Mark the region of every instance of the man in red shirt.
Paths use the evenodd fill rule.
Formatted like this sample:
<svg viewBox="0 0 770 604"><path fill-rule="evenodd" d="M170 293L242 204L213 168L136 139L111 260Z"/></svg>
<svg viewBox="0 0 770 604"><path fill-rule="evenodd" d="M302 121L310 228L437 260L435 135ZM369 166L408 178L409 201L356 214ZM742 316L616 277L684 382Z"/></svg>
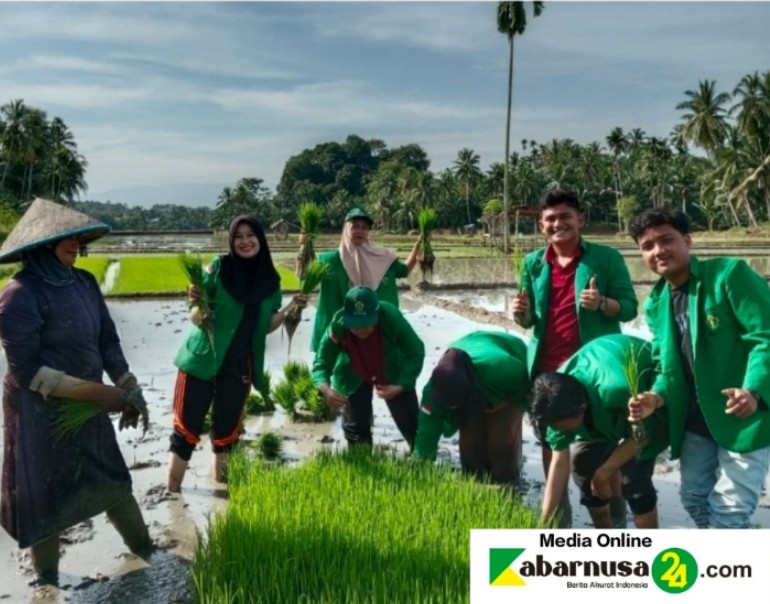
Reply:
<svg viewBox="0 0 770 604"><path fill-rule="evenodd" d="M585 217L575 194L556 190L547 193L541 202L540 230L547 238L549 245L526 255L519 293L512 299L511 308L515 321L521 326L534 328L528 348L528 365L531 379L542 373L555 371L584 344L599 336L620 333L620 323L634 319L637 314L637 300L629 272L621 255L613 248L585 241L580 235L585 223ZM618 525L625 524L625 503L621 496L619 481L616 487L617 498L612 500ZM547 475L551 454L539 426L533 421L534 432L542 446L544 471ZM561 505L562 525L571 526L571 511L566 491Z"/></svg>

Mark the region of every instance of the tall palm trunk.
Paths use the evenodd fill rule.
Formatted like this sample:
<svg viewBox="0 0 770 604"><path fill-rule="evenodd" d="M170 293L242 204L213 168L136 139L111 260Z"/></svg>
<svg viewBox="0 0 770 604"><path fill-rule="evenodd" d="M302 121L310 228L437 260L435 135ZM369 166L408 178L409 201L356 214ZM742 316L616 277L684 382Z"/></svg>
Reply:
<svg viewBox="0 0 770 604"><path fill-rule="evenodd" d="M510 48L509 57L508 89L507 104L507 115L505 145L505 166L504 175L503 202L504 208L503 231L503 253L510 253L510 235L509 231L510 223L509 219L510 211L509 183L510 173L510 133L511 123L512 89L513 64L514 54L514 44L513 36L509 36L509 44Z"/></svg>
<svg viewBox="0 0 770 604"><path fill-rule="evenodd" d="M469 203L469 178L466 178L466 207L468 222L467 224L470 225L471 223L471 219Z"/></svg>

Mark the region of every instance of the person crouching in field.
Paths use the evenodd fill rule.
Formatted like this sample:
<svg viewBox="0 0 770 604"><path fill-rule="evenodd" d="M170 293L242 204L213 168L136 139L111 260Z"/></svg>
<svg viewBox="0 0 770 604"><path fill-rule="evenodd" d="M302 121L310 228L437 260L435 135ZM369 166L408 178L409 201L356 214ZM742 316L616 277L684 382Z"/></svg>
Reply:
<svg viewBox="0 0 770 604"><path fill-rule="evenodd" d="M460 461L463 470L494 483L518 486L520 481L522 417L527 405L530 385L526 365L526 344L517 336L503 332L477 331L453 341L435 367L423 391L414 457L421 460L435 460L440 436L449 437L459 430Z"/></svg>
<svg viewBox="0 0 770 604"><path fill-rule="evenodd" d="M174 362L179 370L174 393L174 416L170 447L167 488L171 492L179 492L187 466L203 429L205 417L212 406L211 440L213 453L213 477L218 483L226 480L226 455L239 440L244 405L253 385L258 387L262 379L267 334L278 328L284 321L292 304L306 305L306 296L298 296L281 310L280 276L274 267L264 231L256 218L248 215L241 215L232 220L229 229L229 253L215 258L204 272L204 284L212 316L206 317L198 304L200 293L194 288L190 289L191 317L194 326L179 349Z"/></svg>
<svg viewBox="0 0 770 604"><path fill-rule="evenodd" d="M652 381L652 362L649 343L631 336L619 334L597 338L582 347L555 372L542 373L534 380L531 406L533 417L547 425L546 439L553 451L542 506L542 521L547 523L557 512L559 503L567 487L570 471L581 494L581 504L586 506L596 528L614 528L609 503L610 497L621 495L613 490L612 476L620 471L622 475L622 495L629 504L637 528L658 528L657 496L652 480L656 455L667 447L667 423L664 411L659 411L645 422L643 438L638 442L633 439L628 418L629 385L623 368L631 357L639 375L639 388L646 388Z"/></svg>
<svg viewBox="0 0 770 604"><path fill-rule="evenodd" d="M682 504L698 528L748 528L758 503L770 460L770 290L765 278L760 276L743 260L727 257L700 260L689 252L692 244L687 216L672 208L645 211L630 222L629 230L648 268L661 277L645 303L644 314L653 336L652 343L653 356L660 364L652 388L629 402L630 416L635 420L646 417L664 405L669 412L672 459L680 458Z"/></svg>
<svg viewBox="0 0 770 604"><path fill-rule="evenodd" d="M425 354L424 344L398 309L390 303L378 300L375 291L366 286L353 287L346 295L342 308L336 312L320 344L314 360L312 372L314 382L330 407L334 409L343 408L342 426L348 445L372 445L371 425L373 417L372 398L374 392L385 401L397 427L412 450L414 444L418 420L418 406L415 385L423 366Z"/></svg>

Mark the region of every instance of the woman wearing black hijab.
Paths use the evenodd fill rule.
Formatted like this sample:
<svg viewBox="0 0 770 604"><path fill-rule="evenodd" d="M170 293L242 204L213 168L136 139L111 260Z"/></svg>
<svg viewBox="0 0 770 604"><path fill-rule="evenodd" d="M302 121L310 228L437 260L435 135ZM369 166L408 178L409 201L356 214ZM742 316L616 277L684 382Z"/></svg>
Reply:
<svg viewBox="0 0 770 604"><path fill-rule="evenodd" d="M213 472L216 481L224 481L225 454L238 442L243 408L252 386L259 389L263 374L266 335L282 325L292 303L279 311L282 298L279 275L274 267L264 231L256 219L248 214L234 218L229 227L229 253L215 258L204 272L204 285L211 309L211 317L204 317L198 305L192 308L191 319L195 326L180 347L174 362L179 369L174 396L174 421L170 447L167 490L179 493L183 477L195 446L199 443L205 417L212 403L211 443L214 455ZM204 318L214 331L211 339L204 325ZM297 301L302 305L306 299L298 296Z"/></svg>

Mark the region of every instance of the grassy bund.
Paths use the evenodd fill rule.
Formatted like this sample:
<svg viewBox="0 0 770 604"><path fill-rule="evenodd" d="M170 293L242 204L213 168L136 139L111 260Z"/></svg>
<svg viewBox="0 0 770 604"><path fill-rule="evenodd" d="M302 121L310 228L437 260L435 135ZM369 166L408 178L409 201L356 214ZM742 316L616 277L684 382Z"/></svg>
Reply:
<svg viewBox="0 0 770 604"><path fill-rule="evenodd" d="M439 604L468 602L469 540L470 528L537 528L537 515L506 490L480 484L447 467L400 458L386 451L351 450L338 454L323 451L296 467L266 464L242 454L231 457L229 476L230 501L226 509L213 517L205 533L199 533L193 576L197 602L205 604L223 603L388 604L394 603Z"/></svg>

